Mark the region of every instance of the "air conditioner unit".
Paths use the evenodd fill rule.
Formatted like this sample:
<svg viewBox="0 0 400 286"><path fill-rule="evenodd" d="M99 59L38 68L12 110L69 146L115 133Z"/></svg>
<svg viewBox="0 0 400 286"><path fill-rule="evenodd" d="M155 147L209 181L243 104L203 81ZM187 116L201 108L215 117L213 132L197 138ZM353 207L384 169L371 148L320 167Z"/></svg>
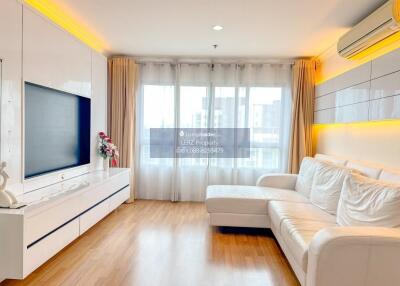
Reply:
<svg viewBox="0 0 400 286"><path fill-rule="evenodd" d="M400 29L400 0L389 0L366 18L359 23L339 39L337 46L337 48L339 55L346 58L350 58L378 42L399 31Z"/></svg>

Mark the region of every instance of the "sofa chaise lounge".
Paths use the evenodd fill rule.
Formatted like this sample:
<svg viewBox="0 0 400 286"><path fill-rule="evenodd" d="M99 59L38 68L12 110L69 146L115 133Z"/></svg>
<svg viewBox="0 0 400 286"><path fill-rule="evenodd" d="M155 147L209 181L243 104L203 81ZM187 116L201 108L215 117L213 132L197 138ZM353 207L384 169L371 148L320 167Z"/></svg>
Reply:
<svg viewBox="0 0 400 286"><path fill-rule="evenodd" d="M270 228L287 258L302 286L375 286L400 285L400 230L394 227L374 226L374 222L360 226L343 226L338 223L336 209L330 210L312 202L310 194L316 174L315 168L310 165L310 160L325 162L361 173L363 176L400 185L400 174L390 170L362 164L325 155L317 154L314 159L302 160L300 175L284 174L270 174L260 177L255 186L241 186L223 185L209 186L207 190L206 206L210 216L210 224L216 226L251 227ZM326 202L328 206L335 200L331 198ZM333 179L328 173L328 178Z"/></svg>

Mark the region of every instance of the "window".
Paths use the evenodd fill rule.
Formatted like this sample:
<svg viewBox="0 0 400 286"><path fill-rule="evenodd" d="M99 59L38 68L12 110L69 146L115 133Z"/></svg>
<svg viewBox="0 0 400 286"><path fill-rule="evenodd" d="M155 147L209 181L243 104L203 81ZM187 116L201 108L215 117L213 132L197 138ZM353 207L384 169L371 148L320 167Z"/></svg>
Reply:
<svg viewBox="0 0 400 286"><path fill-rule="evenodd" d="M175 126L175 117L179 116L179 128L207 128L210 112L212 116L212 123L209 127L218 128L232 128L237 127L250 128L251 144L251 157L244 159L238 159L238 166L245 168L259 168L273 171L281 169L280 156L282 146L281 142L282 108L282 95L281 88L269 87L214 87L214 99L210 110L208 88L203 86L180 86L179 114L175 114L175 95L174 86L154 85L143 85L143 125L144 131L143 142L143 158L149 158L148 163L158 164L162 162L170 164L170 160L150 159L149 150L149 140L150 128L171 128ZM205 164L205 159L186 159L181 162L193 164L196 162L200 164Z"/></svg>
<svg viewBox="0 0 400 286"><path fill-rule="evenodd" d="M290 66L262 64L247 65L223 64L212 65L206 64L178 64L146 63L141 68L140 92L137 103L137 140L136 144L137 184L138 197L149 199L203 200L207 184L243 184L254 185L259 175L268 172L286 172L289 135L291 106L290 81ZM250 128L250 158L150 158L150 128Z"/></svg>
<svg viewBox="0 0 400 286"><path fill-rule="evenodd" d="M207 87L203 86L181 86L180 88L179 115L179 128L207 128L208 126L209 105L208 91ZM203 166L207 165L207 158L183 158L179 160L180 165L187 166Z"/></svg>
<svg viewBox="0 0 400 286"><path fill-rule="evenodd" d="M284 102L282 100L282 88L270 87L249 87L240 89L241 107L242 112L239 115L239 126L250 128L251 144L251 155L249 159L239 159L239 166L243 167L258 168L274 171L281 169L281 154L283 146L282 141L284 136L282 128L282 110Z"/></svg>
<svg viewBox="0 0 400 286"><path fill-rule="evenodd" d="M179 105L180 109L179 116L179 128L207 128L208 122L208 100L207 87L201 86L180 86L180 101Z"/></svg>
<svg viewBox="0 0 400 286"><path fill-rule="evenodd" d="M157 165L157 164L172 165L173 160L169 159L154 158L150 158L150 128L173 128L175 125L174 86L162 85L143 85L143 97L142 120L143 123L141 127L140 145L141 153L140 158L142 158L146 164Z"/></svg>

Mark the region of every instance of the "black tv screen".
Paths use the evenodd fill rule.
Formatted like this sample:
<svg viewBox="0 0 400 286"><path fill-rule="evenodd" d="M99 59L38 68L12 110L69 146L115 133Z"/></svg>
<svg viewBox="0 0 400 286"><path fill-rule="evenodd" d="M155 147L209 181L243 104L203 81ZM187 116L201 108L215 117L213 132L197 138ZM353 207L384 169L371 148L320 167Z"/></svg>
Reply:
<svg viewBox="0 0 400 286"><path fill-rule="evenodd" d="M25 85L25 153L25 179L59 170L84 165L90 163L90 99L72 94L26 82Z"/></svg>

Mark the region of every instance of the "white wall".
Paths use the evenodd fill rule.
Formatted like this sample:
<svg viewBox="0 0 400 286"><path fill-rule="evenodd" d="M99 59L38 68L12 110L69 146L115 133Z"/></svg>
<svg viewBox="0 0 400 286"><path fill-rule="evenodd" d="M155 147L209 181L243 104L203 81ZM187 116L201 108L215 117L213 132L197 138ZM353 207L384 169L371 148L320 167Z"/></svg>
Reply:
<svg viewBox="0 0 400 286"><path fill-rule="evenodd" d="M1 117L2 121L1 138L1 160L8 162L7 171L11 178L8 188L15 192L19 193L44 184L52 183L60 179L60 172L45 176L27 183L23 179L23 82L27 81L72 93L91 98L92 102L92 119L91 134L92 141L91 164L87 169L100 169L102 164L95 151L95 141L98 131L106 129L107 59L79 41L65 31L31 8L16 0L2 0L0 8L0 57L3 62L2 94ZM62 172L64 177L76 175L77 170L68 172Z"/></svg>
<svg viewBox="0 0 400 286"><path fill-rule="evenodd" d="M91 119L91 130L92 134L91 139L91 160L93 169L98 170L103 168L103 162L101 157L97 153L96 149L98 140L97 140L99 131L103 131L106 132L107 126L106 109L107 111L107 60L104 56L97 53L92 53L92 87L91 102L92 106Z"/></svg>
<svg viewBox="0 0 400 286"><path fill-rule="evenodd" d="M395 169L400 171L400 121L383 121L379 122L372 122L347 124L314 126L313 132L314 142L314 149L316 153L327 154L370 163L376 164Z"/></svg>

